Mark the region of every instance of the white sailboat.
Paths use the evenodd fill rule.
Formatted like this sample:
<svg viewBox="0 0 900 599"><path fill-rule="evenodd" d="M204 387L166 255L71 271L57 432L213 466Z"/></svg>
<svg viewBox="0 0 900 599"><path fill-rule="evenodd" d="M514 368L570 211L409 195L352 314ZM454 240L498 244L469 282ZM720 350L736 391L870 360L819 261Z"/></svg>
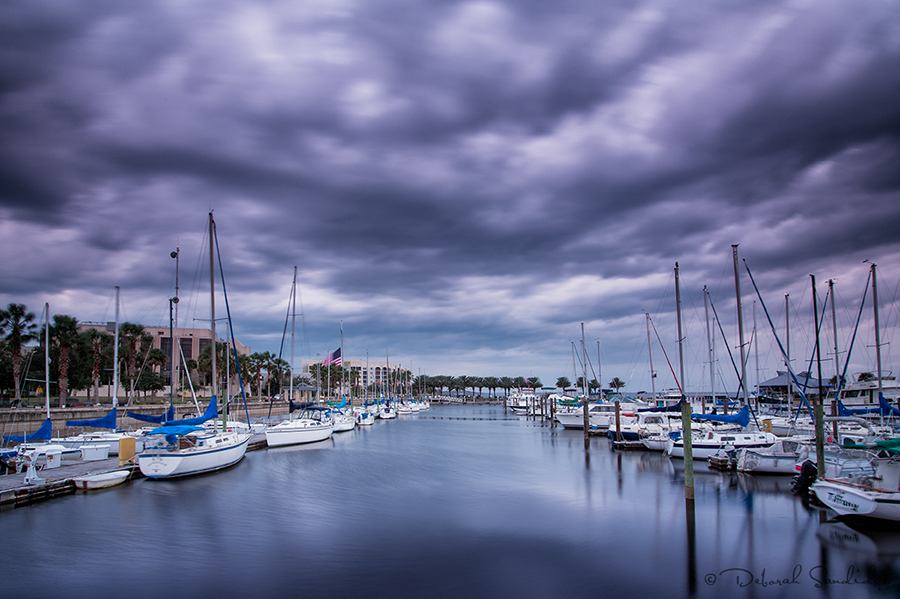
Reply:
<svg viewBox="0 0 900 599"><path fill-rule="evenodd" d="M283 446L322 441L330 437L334 429L334 422L330 419L312 418L308 412L295 417L291 416L286 420L265 429L266 442L269 447ZM289 385L289 401L292 415L294 406L292 401L293 397L294 343L296 306L296 287L297 269L295 265L293 283L291 293L292 307L291 330L291 355Z"/></svg>
<svg viewBox="0 0 900 599"><path fill-rule="evenodd" d="M214 254L216 246L215 237L215 225L211 211L209 217L211 321L212 346L211 350L212 398L205 414L197 418L179 421L177 424L159 427L147 435L157 441L155 445L144 442L144 452L138 456L138 463L142 474L151 479L173 478L210 472L226 468L235 464L243 458L252 435L247 431L226 427L228 410L226 401L223 411L222 427L210 432L198 425L217 418L216 400L217 388L215 314L215 283Z"/></svg>

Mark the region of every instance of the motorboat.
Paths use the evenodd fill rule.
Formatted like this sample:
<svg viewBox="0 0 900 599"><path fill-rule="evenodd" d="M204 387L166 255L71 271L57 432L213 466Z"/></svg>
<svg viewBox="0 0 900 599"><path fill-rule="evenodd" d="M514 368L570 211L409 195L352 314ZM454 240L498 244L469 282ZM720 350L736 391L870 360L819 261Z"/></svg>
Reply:
<svg viewBox="0 0 900 599"><path fill-rule="evenodd" d="M821 502L842 517L894 521L900 521L900 461L895 457L877 459L874 474L843 478L825 478L817 480L810 489Z"/></svg>
<svg viewBox="0 0 900 599"><path fill-rule="evenodd" d="M758 474L784 474L793 475L798 474L795 467L803 448L814 442L814 438L804 437L780 438L771 446L755 448L743 448L737 452L737 471Z"/></svg>
<svg viewBox="0 0 900 599"><path fill-rule="evenodd" d="M707 430L704 434L694 437L692 427L692 458L697 459L706 459L723 451L751 448L760 448L772 446L776 443L777 437L772 433L756 431L748 431L743 429L717 430ZM679 458L684 458L684 449L683 438L679 435L677 439L670 437L667 446L666 452L670 457Z"/></svg>

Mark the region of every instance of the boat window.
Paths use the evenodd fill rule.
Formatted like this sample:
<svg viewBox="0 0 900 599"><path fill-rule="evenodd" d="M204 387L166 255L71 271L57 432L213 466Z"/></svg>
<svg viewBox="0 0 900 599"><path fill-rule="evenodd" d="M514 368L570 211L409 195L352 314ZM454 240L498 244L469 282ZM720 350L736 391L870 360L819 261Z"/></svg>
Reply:
<svg viewBox="0 0 900 599"><path fill-rule="evenodd" d="M721 438L724 441L733 441L737 439L735 437L725 436Z"/></svg>

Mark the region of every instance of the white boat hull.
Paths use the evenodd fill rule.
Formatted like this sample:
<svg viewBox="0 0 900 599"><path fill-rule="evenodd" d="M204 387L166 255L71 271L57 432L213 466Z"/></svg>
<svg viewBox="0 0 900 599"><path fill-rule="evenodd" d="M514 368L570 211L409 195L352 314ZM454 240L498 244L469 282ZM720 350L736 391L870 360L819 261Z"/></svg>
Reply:
<svg viewBox="0 0 900 599"><path fill-rule="evenodd" d="M892 492L876 490L825 479L818 481L812 485L811 489L822 503L842 516L862 517L894 521L900 521L900 492Z"/></svg>
<svg viewBox="0 0 900 599"><path fill-rule="evenodd" d="M234 465L244 457L251 434L222 433L211 437L203 437L203 441L209 441L202 446L183 449L169 449L149 448L137 457L141 472L148 478L173 478L211 472Z"/></svg>
<svg viewBox="0 0 900 599"><path fill-rule="evenodd" d="M131 473L129 470L121 470L101 474L78 477L74 478L73 481L77 489L90 490L112 487L125 482Z"/></svg>
<svg viewBox="0 0 900 599"><path fill-rule="evenodd" d="M332 435L333 427L330 423L326 424L304 419L300 420L286 421L272 427L268 427L265 431L266 440L269 447L273 447L316 442L327 439Z"/></svg>

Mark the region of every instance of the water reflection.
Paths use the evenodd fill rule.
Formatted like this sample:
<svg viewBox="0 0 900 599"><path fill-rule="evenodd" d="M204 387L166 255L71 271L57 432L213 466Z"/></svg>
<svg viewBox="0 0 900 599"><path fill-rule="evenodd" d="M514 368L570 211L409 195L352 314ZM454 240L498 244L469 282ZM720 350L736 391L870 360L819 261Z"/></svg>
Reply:
<svg viewBox="0 0 900 599"><path fill-rule="evenodd" d="M136 481L105 493L71 496L0 514L0 559L17 565L4 575L4 596L114 596L126 587L132 597L193 594L226 598L247 595L338 597L354 596L503 598L508 597L830 597L893 596L870 585L816 585L809 572L845 575L847 569L872 567L884 580L897 581L898 538L820 523L820 510L807 507L789 492L789 477L764 478L708 470L700 461L695 466L695 502L685 502L683 462L658 453L613 451L606 438L593 438L587 452L580 431L568 431L516 417L504 418L501 407L435 406L428 413L335 435L329 442L254 452L230 471L181 481ZM790 578L799 566L799 583L780 590L754 582ZM66 557L46 567L47 547ZM206 573L224 570L228 576L211 581ZM113 568L122 562L141 567Z"/></svg>

